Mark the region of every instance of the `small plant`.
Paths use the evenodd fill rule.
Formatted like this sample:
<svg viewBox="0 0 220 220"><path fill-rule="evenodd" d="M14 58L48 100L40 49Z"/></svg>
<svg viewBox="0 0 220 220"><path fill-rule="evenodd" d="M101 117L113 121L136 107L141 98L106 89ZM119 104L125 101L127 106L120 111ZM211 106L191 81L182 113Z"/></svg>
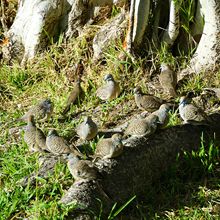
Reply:
<svg viewBox="0 0 220 220"><path fill-rule="evenodd" d="M115 211L117 204L117 203L114 204L108 217L108 220L112 220L116 218L131 202L136 198L136 195L131 198L124 204L119 208L116 210Z"/></svg>

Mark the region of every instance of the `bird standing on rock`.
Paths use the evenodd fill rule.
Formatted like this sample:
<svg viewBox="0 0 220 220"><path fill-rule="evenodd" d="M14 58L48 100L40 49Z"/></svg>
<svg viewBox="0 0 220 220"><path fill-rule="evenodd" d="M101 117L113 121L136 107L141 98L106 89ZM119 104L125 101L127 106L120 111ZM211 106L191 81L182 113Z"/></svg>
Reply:
<svg viewBox="0 0 220 220"><path fill-rule="evenodd" d="M133 119L128 125L124 133L127 136L132 135L130 136L136 137L140 137L144 136L147 137L155 132L157 128L157 125L159 121L159 119L157 115L152 114L145 118L141 118Z"/></svg>
<svg viewBox="0 0 220 220"><path fill-rule="evenodd" d="M165 63L162 63L161 66L161 72L159 76L159 81L165 93L169 94L172 97L176 97L177 95L175 88L176 88L177 82L177 77L174 71L172 70L171 69L169 65Z"/></svg>
<svg viewBox="0 0 220 220"><path fill-rule="evenodd" d="M184 122L185 123L194 124L192 125L208 124L209 120L208 117L204 111L193 104L191 102L191 98L190 98L187 96L183 96L180 98L179 107L179 111L180 115Z"/></svg>
<svg viewBox="0 0 220 220"><path fill-rule="evenodd" d="M158 108L159 110L160 105L164 103L165 102L161 99L155 96L148 94L144 94L141 89L142 88L138 87L134 89L134 94L136 105L137 105L139 109L145 110L149 112L152 112L157 110Z"/></svg>
<svg viewBox="0 0 220 220"><path fill-rule="evenodd" d="M30 152L34 152L46 150L46 138L44 134L41 129L40 129L35 126L34 116L30 114L27 120L28 123L24 130L25 131L24 136L24 140L27 144Z"/></svg>
<svg viewBox="0 0 220 220"><path fill-rule="evenodd" d="M66 142L62 137L58 136L57 132L54 130L50 130L46 139L46 145L48 150L52 153L56 155L58 155L70 153L72 152L73 153L76 155L81 156L81 154L77 151L73 149L70 149L69 145Z"/></svg>
<svg viewBox="0 0 220 220"><path fill-rule="evenodd" d="M77 126L76 131L77 135L83 140L90 140L94 138L97 134L98 132L98 128L96 124L91 118L90 116L86 116L84 120L81 124Z"/></svg>
<svg viewBox="0 0 220 220"><path fill-rule="evenodd" d="M79 79L74 83L73 88L67 100L66 106L62 113L63 115L67 113L70 109L71 105L75 104L76 102L77 104L78 99L82 99L82 98L84 94L84 92L81 86L81 83L82 81L83 80Z"/></svg>
<svg viewBox="0 0 220 220"><path fill-rule="evenodd" d="M97 144L95 152L95 158L100 157L104 159L114 158L115 157L119 156L123 152L122 135L120 134L113 134L111 138L109 138L101 139Z"/></svg>
<svg viewBox="0 0 220 220"><path fill-rule="evenodd" d="M120 93L120 90L119 83L115 81L112 75L113 74L107 74L106 76L105 74L104 81L107 83L101 87L97 89L96 94L101 100L108 101L112 100L118 97Z"/></svg>
<svg viewBox="0 0 220 220"><path fill-rule="evenodd" d="M42 120L40 121L44 121L48 120L51 115L53 111L53 104L50 99L46 99L33 106L19 119L17 120L26 121L27 121L30 115L34 115L35 117L36 118Z"/></svg>
<svg viewBox="0 0 220 220"><path fill-rule="evenodd" d="M154 115L158 116L159 120L158 125L160 128L164 128L168 123L169 121L169 117L170 105L168 104L162 104L159 109L152 113Z"/></svg>
<svg viewBox="0 0 220 220"><path fill-rule="evenodd" d="M91 161L85 160L80 160L79 158L72 154L71 153L68 157L67 161L67 165L69 170L73 177L77 182L81 180L93 180L97 178L98 171L97 173L97 171L93 165Z"/></svg>

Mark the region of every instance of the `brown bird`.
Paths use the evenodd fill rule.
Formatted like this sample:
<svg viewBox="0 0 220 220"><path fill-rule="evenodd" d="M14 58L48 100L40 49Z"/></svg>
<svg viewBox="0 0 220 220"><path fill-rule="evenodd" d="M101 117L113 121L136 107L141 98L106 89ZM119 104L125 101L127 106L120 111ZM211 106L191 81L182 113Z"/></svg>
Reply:
<svg viewBox="0 0 220 220"><path fill-rule="evenodd" d="M118 97L120 93L120 90L119 83L115 81L112 75L113 74L108 74L104 76L104 81L106 81L106 84L101 87L97 89L96 93L97 97L98 97L102 100L103 100L107 101L112 100Z"/></svg>
<svg viewBox="0 0 220 220"><path fill-rule="evenodd" d="M161 72L159 76L159 81L165 93L169 94L172 97L176 97L177 95L175 88L176 88L177 82L177 78L176 73L172 70L171 69L169 65L165 63L162 63L161 66Z"/></svg>
<svg viewBox="0 0 220 220"><path fill-rule="evenodd" d="M48 150L52 153L56 155L66 154L71 152L75 154L75 155L82 156L78 151L74 149L70 149L69 145L67 143L62 137L58 136L57 132L54 130L50 130L46 139L46 145Z"/></svg>
<svg viewBox="0 0 220 220"><path fill-rule="evenodd" d="M220 88L204 88L204 92L206 93L210 93L210 95L214 96L220 100Z"/></svg>
<svg viewBox="0 0 220 220"><path fill-rule="evenodd" d="M51 115L53 111L53 104L50 99L45 99L30 108L22 117L17 120L20 121L27 121L30 115L34 115L35 118L39 120L44 121L48 120Z"/></svg>
<svg viewBox="0 0 220 220"><path fill-rule="evenodd" d="M76 104L78 100L81 100L83 98L84 94L84 92L81 86L81 84L82 80L80 79L79 79L73 84L73 88L67 100L66 106L62 113L63 115L67 113L70 109L71 105Z"/></svg>
<svg viewBox="0 0 220 220"><path fill-rule="evenodd" d="M95 152L95 158L100 157L104 159L107 159L116 157L122 154L123 150L123 146L124 147L122 143L122 135L118 134L115 134L110 138L101 139L97 144Z"/></svg>
<svg viewBox="0 0 220 220"><path fill-rule="evenodd" d="M155 96L148 94L144 94L141 89L142 88L138 87L134 89L134 94L136 105L137 105L139 109L149 111L147 112L152 112L157 110L158 108L159 110L160 105L164 103L164 100L161 99Z"/></svg>
<svg viewBox="0 0 220 220"><path fill-rule="evenodd" d="M25 131L24 136L24 140L27 144L29 148L30 152L34 152L46 150L47 149L46 144L46 138L44 134L41 129L37 128L35 125L34 117L33 115L29 115L28 120L27 118L28 123L24 130Z"/></svg>
<svg viewBox="0 0 220 220"><path fill-rule="evenodd" d="M158 126L161 128L167 127L165 126L167 125L169 121L169 117L170 105L168 104L162 104L159 109L152 113L153 114L157 116L158 116L159 119Z"/></svg>
<svg viewBox="0 0 220 220"><path fill-rule="evenodd" d="M192 99L187 96L182 96L180 99L179 107L179 111L180 115L184 122L185 123L193 124L194 125L209 124L209 119L206 113L200 108L199 108L193 104L191 102Z"/></svg>
<svg viewBox="0 0 220 220"><path fill-rule="evenodd" d="M77 134L81 139L86 140L90 140L94 138L97 134L98 132L98 128L96 124L91 118L90 116L86 116L84 120L81 124L77 126L76 131Z"/></svg>
<svg viewBox="0 0 220 220"><path fill-rule="evenodd" d="M93 165L91 161L85 160L80 160L79 158L72 154L71 153L68 157L67 164L69 170L73 177L77 182L81 180L92 180L97 179L98 173L96 169Z"/></svg>
<svg viewBox="0 0 220 220"><path fill-rule="evenodd" d="M144 136L147 137L152 134L156 131L159 120L158 116L152 114L145 118L138 118L134 119L131 121L130 122L124 133L127 136L140 137Z"/></svg>

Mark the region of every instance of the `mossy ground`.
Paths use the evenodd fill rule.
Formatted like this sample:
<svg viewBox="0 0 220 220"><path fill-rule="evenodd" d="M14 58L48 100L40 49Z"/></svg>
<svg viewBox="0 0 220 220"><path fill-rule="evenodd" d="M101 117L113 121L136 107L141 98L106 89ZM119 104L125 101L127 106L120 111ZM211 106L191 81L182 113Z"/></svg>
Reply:
<svg viewBox="0 0 220 220"><path fill-rule="evenodd" d="M15 63L11 66L3 63L0 70L0 192L0 219L63 219L75 206L63 206L57 203L65 191L72 184L73 180L65 164L59 163L55 169L55 173L47 180L37 179L35 186L22 187L18 183L21 178L39 169L38 158L40 154L30 154L28 148L23 139L23 135L15 136L9 134L9 129L22 124L11 122L23 115L29 107L45 97L50 98L55 105L53 117L47 123L39 124L45 133L52 127L57 129L60 135L69 139L75 135L74 129L85 114L92 114L101 129L112 125L116 125L137 111L134 102L132 91L137 84L142 87L144 91L149 91L163 98L161 90L157 89L158 83L157 77L159 64L165 57L163 50L155 52L154 59L149 61L144 56L132 62L129 58L124 62L117 59L122 47L120 42L107 50L105 54L105 61L94 65L92 59L91 40L95 33L95 29L88 29L87 34L64 44L62 38L29 63L25 69ZM220 219L220 196L219 181L220 175L219 156L219 146L212 141L204 149L202 140L198 152L186 152L182 160L178 160L157 182L153 184L152 189L146 189L149 193L149 197L142 201L132 201L133 206L132 211L124 210L121 219L128 219L127 214L134 213L137 219ZM71 89L71 84L69 79L76 78L74 67L82 59L85 69L81 78L85 81L82 86L86 93L85 100L77 105L73 106L66 120L62 122L59 121L67 96ZM110 71L120 83L122 90L120 97L108 103L101 103L95 95L96 89L101 85L103 76ZM219 86L220 72L206 74L202 73L192 77L178 88L178 93L183 94L189 91L194 91L197 95L201 92L203 87ZM176 111L172 111L169 127L181 122ZM178 62L186 57L170 58L174 68ZM94 149L96 140L90 143L91 153ZM84 111L75 118L70 115ZM176 71L180 70L176 66ZM174 101L178 103L178 98Z"/></svg>

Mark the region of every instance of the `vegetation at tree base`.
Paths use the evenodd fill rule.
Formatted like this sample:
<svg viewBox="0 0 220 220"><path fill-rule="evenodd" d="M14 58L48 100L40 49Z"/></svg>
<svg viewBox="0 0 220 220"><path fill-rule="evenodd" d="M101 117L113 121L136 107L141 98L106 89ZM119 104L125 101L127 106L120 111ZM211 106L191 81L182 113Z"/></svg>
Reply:
<svg viewBox="0 0 220 220"><path fill-rule="evenodd" d="M143 56L134 60L128 55L125 61L117 59L123 47L122 42L113 43L111 47L107 49L104 60L94 65L91 55L92 40L96 31L96 27L91 27L81 36L65 43L62 34L58 41L36 56L24 69L16 62L11 65L6 64L1 59L0 78L0 209L0 219L65 219L69 212L77 208L75 204L67 206L58 203L61 197L74 181L66 165L60 162L55 166L55 173L46 180L42 178L37 178L35 186L22 187L19 183L20 179L39 169L39 153L30 154L28 147L23 139L23 132L12 135L10 132L12 128L25 125L21 122L11 122L20 117L32 105L44 98L51 98L55 106L53 117L48 122L41 124L43 131L47 133L48 129L52 127L57 129L60 135L69 140L74 136L74 129L82 120L84 115L79 112L87 112L99 121L100 128L107 128L113 124L119 124L136 112L132 89L137 85L162 98L163 94L160 89L155 89L158 85L158 66L163 61L169 61L177 72L179 63L183 66L190 56L182 55L175 57L163 47L158 51L153 52L153 60L148 60ZM201 135L201 143L197 151L187 152L177 156L176 163L153 184L151 189L147 189L149 197L139 201L132 195L124 205L115 204L108 218L113 219L120 215L122 219L127 219L130 215L140 219L220 219L220 191L219 187L220 171L220 160L219 143L215 143L214 136L212 142L206 144ZM77 105L72 106L66 120L62 121L60 115L66 102L67 95L71 89L71 79L77 78L74 72L75 65L82 60L85 69L82 76L83 81L82 86L86 94L85 99ZM183 94L193 90L195 94L200 94L203 88L210 87L220 87L220 72L202 73L192 76L177 89L178 93ZM100 103L94 93L102 82L103 76L107 73L112 73L123 89L122 94L116 99L107 103ZM170 120L168 126L174 126L181 123L177 111L171 111ZM93 152L100 136L89 142L89 146L85 146L85 151ZM100 214L96 219L102 219L102 205L100 200ZM179 98L175 98L174 102L178 104ZM15 5L10 5L12 12ZM183 29L187 30L187 26L182 26ZM97 109L96 114L91 110ZM188 23L190 18L186 18ZM71 116L75 116L74 121Z"/></svg>

